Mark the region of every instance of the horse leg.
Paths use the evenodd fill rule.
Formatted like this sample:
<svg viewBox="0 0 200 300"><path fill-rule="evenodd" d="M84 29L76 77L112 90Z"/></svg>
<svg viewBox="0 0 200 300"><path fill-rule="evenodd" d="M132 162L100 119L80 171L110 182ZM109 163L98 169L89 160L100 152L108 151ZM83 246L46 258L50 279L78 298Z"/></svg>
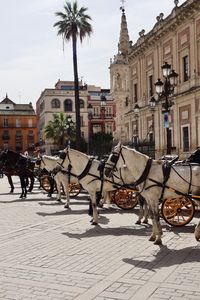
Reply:
<svg viewBox="0 0 200 300"><path fill-rule="evenodd" d="M148 206L146 202L146 199L144 203L144 209L143 207L144 211L144 218L143 222L144 224L148 224L149 211Z"/></svg>
<svg viewBox="0 0 200 300"><path fill-rule="evenodd" d="M20 194L19 198L23 198L24 196L24 188L25 182L23 177L21 176L19 176L20 180L21 188L22 192L21 190L21 196Z"/></svg>
<svg viewBox="0 0 200 300"><path fill-rule="evenodd" d="M11 175L7 175L8 181L10 185L11 188L10 193L13 193L14 189L14 187Z"/></svg>
<svg viewBox="0 0 200 300"><path fill-rule="evenodd" d="M145 210L144 209L146 201L145 201L144 197L143 197L140 195L138 195L138 200L140 209L139 207L139 214L138 219L135 224L141 224L141 221L145 214Z"/></svg>
<svg viewBox="0 0 200 300"><path fill-rule="evenodd" d="M70 201L69 190L68 179L67 177L67 181L62 183L63 188L64 190L66 201L64 207L65 208L69 208Z"/></svg>
<svg viewBox="0 0 200 300"><path fill-rule="evenodd" d="M138 220L134 223L137 224L141 224L141 221L144 215L144 212L143 207L139 202L139 213Z"/></svg>
<svg viewBox="0 0 200 300"><path fill-rule="evenodd" d="M199 223L196 225L194 235L195 233L195 237L197 241L200 241L200 220Z"/></svg>
<svg viewBox="0 0 200 300"><path fill-rule="evenodd" d="M152 220L152 233L149 239L149 241L154 241L154 244L157 245L162 245L162 241L161 239L163 232L162 233L162 228L160 222L159 208L157 207L156 209L152 210L150 209Z"/></svg>
<svg viewBox="0 0 200 300"><path fill-rule="evenodd" d="M50 197L51 197L54 191L54 188L55 182L53 178L51 181L50 179L50 189L47 196ZM57 187L56 186L56 188L57 188Z"/></svg>
<svg viewBox="0 0 200 300"><path fill-rule="evenodd" d="M93 215L93 219L91 223L93 225L98 225L98 214L97 210L96 197L96 193L94 190L94 192L90 194L91 200L92 209Z"/></svg>
<svg viewBox="0 0 200 300"><path fill-rule="evenodd" d="M28 190L28 192L31 192L33 190L34 184L34 180L35 182L34 176L31 175L29 178L30 178L30 186Z"/></svg>

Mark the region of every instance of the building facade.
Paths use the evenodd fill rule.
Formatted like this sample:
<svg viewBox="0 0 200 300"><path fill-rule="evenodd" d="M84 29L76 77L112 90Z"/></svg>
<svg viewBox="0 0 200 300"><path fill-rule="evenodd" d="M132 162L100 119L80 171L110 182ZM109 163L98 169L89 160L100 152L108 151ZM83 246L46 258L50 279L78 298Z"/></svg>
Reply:
<svg viewBox="0 0 200 300"><path fill-rule="evenodd" d="M80 81L79 88L81 123L81 136L87 141L91 138L93 133L101 131L112 132L116 129L114 123L115 105L113 98L109 95L110 90L91 85L84 84ZM74 81L63 81L59 80L55 85L55 88L51 89L45 89L41 94L36 104L36 111L38 122L38 140L43 141L43 145L47 153L51 153L55 147L52 143L52 141L45 140L44 128L53 117L53 113L65 112L67 116L71 116L73 122L75 123L76 119L75 110L75 104ZM101 100L103 96L106 99L104 107L101 106L102 101ZM90 111L88 110L88 106L90 107Z"/></svg>
<svg viewBox="0 0 200 300"><path fill-rule="evenodd" d="M180 157L186 157L200 145L200 0L188 0L179 6L178 0L174 0L175 6L172 10L170 15L165 18L162 13L156 17L156 23L150 32L146 33L144 29L139 33L139 39L133 44L129 39L128 28L126 20L125 10L122 8L121 28L117 54L110 63L111 95L116 100L116 111L117 111L115 136L116 140L120 140L124 143L133 143L138 140L145 141L153 139L155 143L155 156L159 157L166 153L167 142L166 131L164 127L164 117L161 102L156 92L154 83L160 78L163 79L161 66L167 61L178 74L178 83L170 100L173 104L169 113L169 120L170 140L172 152L180 155ZM155 111L150 110L149 102L153 95L156 101ZM136 103L139 108L139 114L135 114L134 107L135 109Z"/></svg>
<svg viewBox="0 0 200 300"><path fill-rule="evenodd" d="M0 147L3 151L3 149L9 149L14 151L23 153L27 151L31 154L33 153L35 146L36 141L37 143L37 134L36 115L31 103L27 104L17 104L10 100L6 94L6 98L0 102Z"/></svg>

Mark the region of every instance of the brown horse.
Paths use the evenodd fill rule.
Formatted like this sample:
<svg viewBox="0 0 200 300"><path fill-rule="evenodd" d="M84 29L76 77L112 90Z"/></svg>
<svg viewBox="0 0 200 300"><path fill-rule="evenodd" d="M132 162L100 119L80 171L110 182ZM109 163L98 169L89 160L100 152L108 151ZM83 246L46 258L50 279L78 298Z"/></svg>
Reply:
<svg viewBox="0 0 200 300"><path fill-rule="evenodd" d="M27 181L29 177L31 182L28 191L31 192L33 188L34 182L34 162L31 161L31 159L23 155L18 153L11 150L6 150L1 152L0 157L0 168L3 173L7 176L9 184L10 184L11 188L11 194L14 190L14 187L12 179L11 175L12 176L19 176L21 185L22 192L20 196L20 198L26 197L27 193Z"/></svg>

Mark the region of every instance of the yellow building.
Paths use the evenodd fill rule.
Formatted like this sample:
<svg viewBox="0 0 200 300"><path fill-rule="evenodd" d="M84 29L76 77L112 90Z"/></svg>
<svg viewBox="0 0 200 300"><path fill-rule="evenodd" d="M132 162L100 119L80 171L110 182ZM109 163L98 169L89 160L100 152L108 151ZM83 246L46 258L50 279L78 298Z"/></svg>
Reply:
<svg viewBox="0 0 200 300"><path fill-rule="evenodd" d="M172 10L170 15L165 18L162 13L156 17L156 23L150 32L146 33L144 29L140 31L138 40L134 43L130 42L124 8L122 8L121 28L117 54L111 62L110 67L111 89L111 94L116 102L116 124L115 139L120 140L124 143L140 144L148 142L155 142L155 156L159 157L166 153L169 142L170 140L170 152L178 154L182 157L186 157L200 145L200 0L188 0L179 6L178 0L174 0L175 6ZM156 92L155 85L159 77L164 84L167 80L162 74L162 66L167 62L178 75L178 82L174 89L173 94L167 95L168 106L167 121L163 122L166 114L163 114L163 97L158 97ZM156 106L154 110L150 110L149 104L152 97L154 97ZM138 114L135 108L140 108ZM164 123L168 129L164 128Z"/></svg>

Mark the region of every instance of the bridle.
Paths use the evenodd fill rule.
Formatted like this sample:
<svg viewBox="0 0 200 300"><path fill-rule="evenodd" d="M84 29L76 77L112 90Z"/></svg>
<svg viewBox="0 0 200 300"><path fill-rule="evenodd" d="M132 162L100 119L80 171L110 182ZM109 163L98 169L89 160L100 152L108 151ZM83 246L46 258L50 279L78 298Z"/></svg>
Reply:
<svg viewBox="0 0 200 300"><path fill-rule="evenodd" d="M111 163L106 162L106 168L105 172L106 176L114 176L114 172L118 171L117 166L118 161L121 155L124 165L126 165L124 156L122 152L122 146L120 146L120 150L119 152L113 151L110 158ZM152 163L152 159L150 158L149 158L144 169L142 173L138 179L131 184L136 187L137 186L142 183L144 183L145 186L145 183L150 171ZM121 171L120 173L120 177L123 181L121 174ZM110 175L107 175L108 174ZM144 186L143 187L144 189Z"/></svg>
<svg viewBox="0 0 200 300"><path fill-rule="evenodd" d="M122 146L120 146L120 148L119 152L113 151L111 152L110 161L111 162L106 161L105 166L105 175L109 177L113 176L114 175L113 173L118 171L117 164L120 157L121 155L124 164L125 166L125 159L122 152Z"/></svg>

